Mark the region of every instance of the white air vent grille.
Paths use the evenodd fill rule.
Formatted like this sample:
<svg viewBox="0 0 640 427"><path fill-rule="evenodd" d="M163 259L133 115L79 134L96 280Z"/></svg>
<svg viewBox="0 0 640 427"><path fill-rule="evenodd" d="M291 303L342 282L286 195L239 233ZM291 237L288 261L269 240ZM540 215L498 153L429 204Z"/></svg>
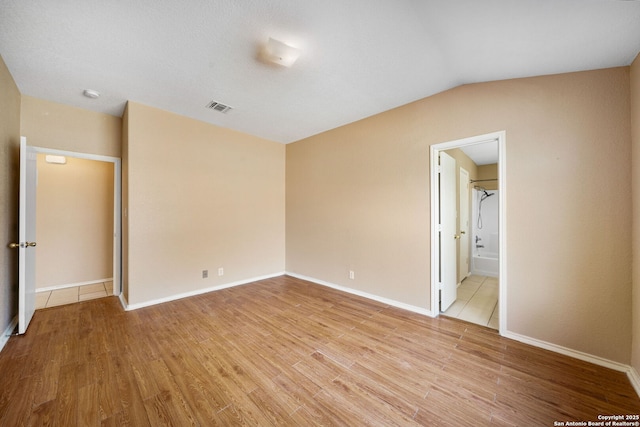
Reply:
<svg viewBox="0 0 640 427"><path fill-rule="evenodd" d="M216 101L212 101L207 104L206 108L207 108L223 113L228 113L233 107L226 105Z"/></svg>

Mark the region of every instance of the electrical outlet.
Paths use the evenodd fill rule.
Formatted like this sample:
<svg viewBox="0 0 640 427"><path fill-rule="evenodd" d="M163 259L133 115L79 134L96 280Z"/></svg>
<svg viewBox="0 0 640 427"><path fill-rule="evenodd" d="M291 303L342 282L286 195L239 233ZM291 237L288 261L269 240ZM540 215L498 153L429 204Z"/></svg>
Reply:
<svg viewBox="0 0 640 427"><path fill-rule="evenodd" d="M218 267L218 276L223 276L224 274L224 270L221 266L219 269Z"/></svg>
<svg viewBox="0 0 640 427"><path fill-rule="evenodd" d="M202 270L202 277L203 279L208 278L208 270Z"/></svg>
<svg viewBox="0 0 640 427"><path fill-rule="evenodd" d="M349 279L354 280L355 278L355 274L353 270L350 270L349 273Z"/></svg>

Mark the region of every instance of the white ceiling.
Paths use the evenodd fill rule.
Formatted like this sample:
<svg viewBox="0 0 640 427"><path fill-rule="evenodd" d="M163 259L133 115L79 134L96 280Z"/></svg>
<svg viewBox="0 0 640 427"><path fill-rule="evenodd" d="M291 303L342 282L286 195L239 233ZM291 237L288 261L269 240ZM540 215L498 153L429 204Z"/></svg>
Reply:
<svg viewBox="0 0 640 427"><path fill-rule="evenodd" d="M466 83L629 65L640 50L640 1L600 0L171 0L0 0L0 53L23 94L91 110L120 116L127 99L283 143L295 141ZM303 54L290 69L260 62L258 50L271 37L301 48ZM227 115L204 108L212 99L234 107ZM97 101L81 96L87 87L103 94Z"/></svg>
<svg viewBox="0 0 640 427"><path fill-rule="evenodd" d="M497 163L499 154L497 141L491 141L482 143L469 145L461 147L460 148L468 157L472 159L475 164L479 166Z"/></svg>

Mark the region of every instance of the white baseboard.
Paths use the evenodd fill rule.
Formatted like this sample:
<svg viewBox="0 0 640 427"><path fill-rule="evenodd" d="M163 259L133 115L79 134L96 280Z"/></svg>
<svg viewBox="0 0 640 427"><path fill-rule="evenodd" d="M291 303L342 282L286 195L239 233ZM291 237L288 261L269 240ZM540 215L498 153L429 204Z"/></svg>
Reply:
<svg viewBox="0 0 640 427"><path fill-rule="evenodd" d="M67 284L58 285L41 288L36 288L36 293L44 292L75 287L89 285L93 284L106 282L113 281L113 278L107 278L103 279L82 282Z"/></svg>
<svg viewBox="0 0 640 427"><path fill-rule="evenodd" d="M176 300L188 297L199 295L210 292L251 283L284 275L286 272L279 272L273 274L262 276L252 278L220 285L207 288L199 289L185 293L177 294L157 299L135 304L128 304L124 297L121 295L120 300L126 311L134 310Z"/></svg>
<svg viewBox="0 0 640 427"><path fill-rule="evenodd" d="M640 376L637 371L634 367L630 366L628 372L627 371L627 376L629 379L638 396L640 396Z"/></svg>
<svg viewBox="0 0 640 427"><path fill-rule="evenodd" d="M393 300L387 298L350 288L345 287L321 280L306 276L290 272L285 272L284 274L303 280L325 286L348 293L363 297L396 307L431 317L436 317L431 310Z"/></svg>
<svg viewBox="0 0 640 427"><path fill-rule="evenodd" d="M18 317L16 316L15 316L4 331L3 333L0 337L0 351L3 351L2 350L8 341L13 331L17 325L18 321Z"/></svg>
<svg viewBox="0 0 640 427"><path fill-rule="evenodd" d="M541 348L601 366L625 373L640 398L640 377L636 369L629 365L617 362L604 358L568 348L544 341L518 334L507 330L502 336L530 345Z"/></svg>
<svg viewBox="0 0 640 427"><path fill-rule="evenodd" d="M120 293L118 296L118 298L124 310L127 311L128 304L126 298L125 298L123 293Z"/></svg>
<svg viewBox="0 0 640 427"><path fill-rule="evenodd" d="M509 331L505 331L502 336L527 344L571 357L622 372L628 372L631 366L597 356L551 343L533 338Z"/></svg>

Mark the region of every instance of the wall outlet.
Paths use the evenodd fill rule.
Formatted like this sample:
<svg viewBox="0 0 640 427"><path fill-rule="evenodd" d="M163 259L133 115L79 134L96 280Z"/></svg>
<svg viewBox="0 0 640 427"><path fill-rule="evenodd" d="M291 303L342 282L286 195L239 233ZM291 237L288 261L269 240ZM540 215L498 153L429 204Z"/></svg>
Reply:
<svg viewBox="0 0 640 427"><path fill-rule="evenodd" d="M221 266L219 269L218 267L218 276L223 276L224 274L224 270Z"/></svg>
<svg viewBox="0 0 640 427"><path fill-rule="evenodd" d="M202 270L202 277L203 279L208 278L208 270Z"/></svg>
<svg viewBox="0 0 640 427"><path fill-rule="evenodd" d="M355 278L355 274L353 270L350 270L349 273L349 279L354 280Z"/></svg>

